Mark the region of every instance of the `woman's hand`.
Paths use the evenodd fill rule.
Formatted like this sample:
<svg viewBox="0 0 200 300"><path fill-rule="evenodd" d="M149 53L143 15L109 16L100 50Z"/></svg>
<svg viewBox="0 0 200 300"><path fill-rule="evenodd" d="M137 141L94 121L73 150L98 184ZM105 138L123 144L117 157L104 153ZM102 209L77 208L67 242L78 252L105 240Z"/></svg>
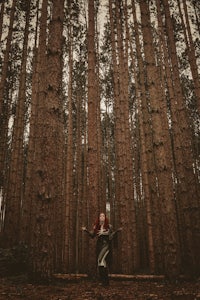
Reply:
<svg viewBox="0 0 200 300"><path fill-rule="evenodd" d="M82 231L86 231L87 229L84 225L82 228Z"/></svg>
<svg viewBox="0 0 200 300"><path fill-rule="evenodd" d="M123 229L121 226L118 230L117 228L117 231L122 231Z"/></svg>
<svg viewBox="0 0 200 300"><path fill-rule="evenodd" d="M105 231L99 230L97 234L98 236L103 235L108 235L109 233L109 231L103 230Z"/></svg>

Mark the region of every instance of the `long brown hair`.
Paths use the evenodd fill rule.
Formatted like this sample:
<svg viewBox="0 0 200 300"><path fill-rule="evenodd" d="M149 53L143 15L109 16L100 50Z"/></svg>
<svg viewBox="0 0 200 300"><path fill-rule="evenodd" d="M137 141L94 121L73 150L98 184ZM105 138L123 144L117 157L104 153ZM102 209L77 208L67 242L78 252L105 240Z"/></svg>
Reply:
<svg viewBox="0 0 200 300"><path fill-rule="evenodd" d="M109 220L106 215L106 214L101 212L100 214L99 212L98 218L97 218L93 228L94 228L94 232L96 233L100 230L101 226L99 218L101 214L104 214L105 216L105 220L103 226L104 229L107 230L109 229Z"/></svg>

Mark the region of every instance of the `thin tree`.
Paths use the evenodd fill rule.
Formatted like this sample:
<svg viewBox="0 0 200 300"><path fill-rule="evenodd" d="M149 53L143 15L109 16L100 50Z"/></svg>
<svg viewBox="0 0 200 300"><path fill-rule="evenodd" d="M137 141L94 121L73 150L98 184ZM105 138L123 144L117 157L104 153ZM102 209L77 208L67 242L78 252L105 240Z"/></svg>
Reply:
<svg viewBox="0 0 200 300"><path fill-rule="evenodd" d="M4 7L5 7L4 3L5 2L1 3L0 16L0 41L2 37L3 22L4 12Z"/></svg>
<svg viewBox="0 0 200 300"><path fill-rule="evenodd" d="M64 259L64 263L65 267L68 272L72 272L72 268L74 267L73 258L74 258L73 253L75 253L75 250L73 246L74 227L73 220L75 219L73 214L75 206L74 202L73 189L74 191L73 182L73 174L74 156L73 126L73 120L72 101L73 101L72 97L73 93L72 88L73 64L73 26L72 24L73 20L71 14L71 8L70 6L71 4L69 0L68 7L70 19L68 27L68 46L69 50L68 52L69 58L68 65L69 69L68 88L68 115L67 132L66 167L66 180L65 184L66 190L66 195L65 230L65 242Z"/></svg>
<svg viewBox="0 0 200 300"><path fill-rule="evenodd" d="M97 216L98 204L98 176L99 172L98 167L99 166L97 153L98 149L98 127L97 122L98 118L97 113L98 113L97 104L98 99L97 76L95 68L96 64L95 41L95 19L94 0L88 0L88 18L89 22L88 29L88 161L88 199L89 227L94 221ZM93 241L91 241L89 248L89 273L94 275L95 257L95 250Z"/></svg>

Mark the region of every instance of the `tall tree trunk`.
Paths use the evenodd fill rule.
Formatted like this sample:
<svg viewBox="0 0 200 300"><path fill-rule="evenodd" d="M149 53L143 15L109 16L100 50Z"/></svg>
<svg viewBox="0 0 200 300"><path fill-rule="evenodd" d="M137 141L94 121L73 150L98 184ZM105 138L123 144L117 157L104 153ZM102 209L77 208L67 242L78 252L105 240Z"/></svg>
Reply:
<svg viewBox="0 0 200 300"><path fill-rule="evenodd" d="M128 258L129 262L128 263L129 269L128 273L138 269L138 257L139 253L136 228L136 217L134 197L133 176L133 164L131 140L131 127L129 122L130 118L129 105L129 98L128 94L129 90L129 84L128 61L128 49L127 36L125 40L125 45L122 44L123 39L122 6L122 2L117 2L116 9L117 42L118 46L119 66L120 95L120 111L125 113L121 115L124 119L120 120L124 123L124 159L125 175L124 179L125 189L124 193L125 201L127 201L127 209L128 213L126 221L127 223L123 225L126 229L129 223L130 231L127 235L128 239L130 242L130 255ZM122 133L123 135L123 128Z"/></svg>
<svg viewBox="0 0 200 300"><path fill-rule="evenodd" d="M185 0L183 1L184 17L181 10L180 0L178 2L179 11L182 23L182 24L184 35L186 46L187 53L191 71L194 83L194 93L196 97L196 105L200 115L200 83L199 79L198 68L197 64L195 51L194 44L192 37L191 28L190 26L188 13L186 1ZM185 26L184 18L185 16L186 24Z"/></svg>
<svg viewBox="0 0 200 300"><path fill-rule="evenodd" d="M109 0L109 13L111 32L112 61L113 73L113 81L114 103L114 117L119 120L119 89L118 74L116 50L115 36L114 23L114 19L112 6L112 2L113 1ZM119 192L120 186L119 184L120 180L119 175L117 172L119 160L119 148L117 152L117 147L119 147L120 142L119 131L118 127L120 122L116 120L114 126L114 134L115 150L116 154L115 177L115 194L119 199ZM121 226L120 222L121 220L119 216L119 211L120 199L116 200L115 201L115 210L111 211L111 214L114 214L113 218L115 221L115 226ZM118 261L120 262L117 266L119 267L115 270L118 272L122 272L122 255L123 255L120 251L118 254L117 252Z"/></svg>
<svg viewBox="0 0 200 300"><path fill-rule="evenodd" d="M73 142L73 126L72 103L72 89L73 55L73 45L72 28L72 24L68 24L68 33L69 41L68 39L69 55L69 69L68 92L68 119L67 134L66 167L66 181L65 185L66 191L66 201L65 224L65 240L64 261L64 265L67 272L72 272L73 264L74 266L73 259L73 253L75 252L73 248L73 238L74 234L73 229L74 231L73 221L75 216L73 214L75 205L74 201L73 184L73 173L74 157L73 152L74 154L73 147L74 149ZM70 15L71 8L69 8L69 13Z"/></svg>
<svg viewBox="0 0 200 300"><path fill-rule="evenodd" d="M26 174L24 192L24 201L22 210L23 218L23 222L21 230L21 239L25 244L29 245L30 239L30 234L31 224L30 226L31 218L31 198L32 176L34 156L35 146L35 133L37 121L37 113L39 97L39 68L42 68L45 61L46 49L46 43L42 43L43 33L46 40L46 30L45 23L41 23L41 28L38 49L37 46L37 41L39 18L39 14L37 13L37 16L35 30L35 36L33 52L32 87L31 104L30 102L31 107L30 120L29 119L30 124L29 137L26 159L27 163L26 168ZM47 10L45 6L45 2L44 1L41 13L43 16L45 8ZM39 0L37 0L37 12L39 11ZM46 20L46 18L41 18L41 21ZM44 48L41 47L44 44Z"/></svg>
<svg viewBox="0 0 200 300"><path fill-rule="evenodd" d="M97 78L95 70L96 59L95 48L95 26L94 17L95 13L94 8L94 0L88 0L88 17L89 21L88 32L88 186L89 220L90 226L94 221L97 216L98 204L98 176L99 172L98 167L98 157L97 153L98 147L98 142L97 137L98 133L97 128L97 101L98 97L97 90ZM90 241L89 252L88 256L89 258L89 274L94 276L95 270L95 255L94 240Z"/></svg>
<svg viewBox="0 0 200 300"><path fill-rule="evenodd" d="M182 262L184 269L193 273L198 272L199 264L197 252L200 248L200 243L195 242L200 240L199 235L195 228L199 226L199 204L199 188L197 176L194 172L193 166L195 165L192 150L192 135L190 127L186 108L180 82L178 66L178 61L174 37L172 33L173 29L172 22L170 14L169 5L167 0L161 0L163 1L165 17L169 55L173 72L171 73L175 98L175 102L170 99L172 120L173 140L174 155L177 178L177 185L176 183L178 203L181 210L182 220L182 230L184 243L183 244L184 258Z"/></svg>
<svg viewBox="0 0 200 300"><path fill-rule="evenodd" d="M89 212L90 210L89 206L90 202L90 199L88 199L88 146L87 139L88 131L87 120L84 120L83 125L84 138L83 157L83 194L82 209L83 221L82 225L88 224L86 225L91 226L90 221L91 223L90 216ZM90 274L94 274L94 270L92 273L92 269L94 265L92 266L88 266L88 250L91 245L90 242L83 232L82 233L82 261L84 261L84 272L86 272ZM86 108L87 102L86 96L84 96L83 107L84 112L86 112ZM94 255L94 251L93 254L90 250L90 255ZM94 250L94 245L93 247L93 252ZM94 263L94 261L91 262Z"/></svg>
<svg viewBox="0 0 200 300"><path fill-rule="evenodd" d="M6 206L5 217L4 230L5 240L6 246L10 247L19 243L20 239L21 217L21 213L23 204L24 182L24 134L25 122L26 90L26 77L27 55L27 49L29 32L30 6L30 0L29 0L27 4L26 20L24 33L24 37L22 59L22 63L20 72L19 89L19 94L18 101L16 107L16 113L14 121L12 142L11 145L11 154L9 170L8 182L6 196Z"/></svg>
<svg viewBox="0 0 200 300"><path fill-rule="evenodd" d="M81 127L82 121L82 100L83 96L82 89L78 87L76 98L77 107L77 111L76 130L77 128L76 143L77 147L76 148L76 158L75 163L76 175L75 184L76 196L75 196L77 200L76 203L76 213L75 218L76 222L75 227L75 272L79 273L81 270L81 273L83 269L82 252L81 250L82 246L82 241L81 237L80 232L81 225L83 225L83 199L83 171L82 160L83 156L82 145L82 125Z"/></svg>
<svg viewBox="0 0 200 300"><path fill-rule="evenodd" d="M76 213L75 214L75 237L73 237L76 244L75 253L75 272L85 272L87 268L86 264L88 261L87 254L88 244L88 237L85 236L84 232L81 232L81 226L85 225L87 219L86 215L87 209L87 202L86 187L87 179L86 170L87 166L86 161L86 150L87 145L86 141L87 131L86 126L85 109L86 97L85 84L86 86L85 78L85 74L82 73L82 68L85 67L85 57L86 53L80 48L80 74L78 70L76 79L77 85L74 92L75 97L76 109L76 134L75 143L76 147L74 152L75 160L74 158L75 180L75 192L74 199L76 199L75 204Z"/></svg>
<svg viewBox="0 0 200 300"><path fill-rule="evenodd" d="M12 40L13 28L15 13L16 4L16 0L13 0L10 15L10 20L6 46L5 53L3 61L3 65L2 69L0 85L0 192L4 191L3 190L4 181L5 167L6 169L5 163L7 144L7 139L8 117L8 110L9 104L8 100L6 96L6 88L7 86L6 81L8 73L11 44Z"/></svg>
<svg viewBox="0 0 200 300"><path fill-rule="evenodd" d="M1 5L0 14L0 41L2 37L2 29L3 23L4 9L4 5L5 7L4 3L4 1Z"/></svg>
<svg viewBox="0 0 200 300"><path fill-rule="evenodd" d="M160 258L160 254L162 245L161 238L160 226L158 224L160 223L158 211L158 195L156 185L156 178L154 160L152 149L153 147L152 140L151 123L151 119L148 112L148 100L146 95L145 86L145 72L144 65L142 57L142 52L140 44L139 35L139 31L136 13L135 3L132 0L132 9L134 24L134 31L136 43L136 54L138 62L139 74L135 74L136 86L136 95L138 95L138 112L140 136L141 152L141 165L142 179L144 192L146 212L147 222L148 242L149 264L150 271L153 273L155 270L155 263L161 266L162 264L162 258ZM154 214L154 223L153 220L153 210L158 212Z"/></svg>
<svg viewBox="0 0 200 300"><path fill-rule="evenodd" d="M120 7L121 3L116 4L115 9L115 17L117 29L117 49L115 44L114 21L114 16L112 8L112 2L109 0L109 9L111 32L112 58L114 75L114 97L115 105L114 103L115 125L115 137L116 145L115 143L116 155L116 192L115 190L116 198L117 215L115 216L116 224L123 226L126 230L122 236L121 234L121 247L119 255L119 262L120 260L119 270L128 273L132 272L136 267L137 261L137 246L136 241L137 241L133 192L133 176L132 153L130 143L129 111L128 106L128 78L124 51L122 41L122 25L119 21ZM119 61L119 69L117 65L117 58Z"/></svg>
<svg viewBox="0 0 200 300"><path fill-rule="evenodd" d="M171 277L178 275L180 271L179 252L179 244L177 227L176 212L172 176L173 171L171 161L172 163L172 154L170 144L167 116L163 114L164 111L162 106L165 105L162 96L159 75L155 60L152 34L151 29L149 8L147 2L143 0L140 4L142 27L144 46L145 61L147 65L146 69L147 75L147 84L149 96L153 135L153 146L157 176L159 193L159 203L161 210L160 212L162 216L163 244L164 248L163 251L163 255L165 266L165 271L168 276Z"/></svg>
<svg viewBox="0 0 200 300"><path fill-rule="evenodd" d="M55 0L53 2L52 18L50 22L50 27L48 48L47 55L47 66L44 71L46 76L47 83L42 103L40 101L37 122L37 132L35 132L36 143L35 148L35 156L33 177L32 202L33 209L32 220L31 252L32 276L36 279L43 279L48 280L52 275L55 270L55 266L61 259L62 249L63 211L62 213L64 199L63 190L63 177L64 173L63 158L63 149L64 132L62 116L61 84L62 80L62 51L63 41L62 37L64 12L64 0L59 1Z"/></svg>

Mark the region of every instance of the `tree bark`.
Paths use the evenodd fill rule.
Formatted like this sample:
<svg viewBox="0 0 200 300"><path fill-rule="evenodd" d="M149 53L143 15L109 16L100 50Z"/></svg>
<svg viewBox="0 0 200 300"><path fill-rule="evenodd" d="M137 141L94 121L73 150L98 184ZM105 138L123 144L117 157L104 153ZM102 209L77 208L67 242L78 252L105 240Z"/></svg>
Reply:
<svg viewBox="0 0 200 300"><path fill-rule="evenodd" d="M3 60L3 64L2 68L0 86L0 142L1 140L0 147L0 187L1 191L3 191L4 181L4 175L6 171L5 161L6 161L7 144L8 122L9 118L8 116L9 106L9 102L7 96L6 89L7 85L6 80L8 75L9 61L12 38L15 13L16 5L16 0L13 0L10 15L10 20L8 33L7 38L5 53Z"/></svg>
<svg viewBox="0 0 200 300"><path fill-rule="evenodd" d="M142 52L140 44L139 36L139 32L135 4L132 0L132 9L134 24L134 30L136 46L136 57L138 61L138 75L135 73L136 95L138 99L138 114L139 124L140 140L141 154L140 152L141 160L141 169L143 186L144 192L147 223L148 241L149 267L151 272L155 272L155 258L158 262L159 259L158 254L156 257L156 252L159 253L161 245L160 236L160 226L158 226L159 222L154 222L152 217L153 213L152 210L157 211L154 215L154 221L155 221L155 217L159 219L158 212L157 205L154 204L154 209L152 203L157 203L158 199L158 195L156 185L156 178L154 160L152 149L153 147L152 143L151 120L149 116L148 109L148 100L146 95L145 86L145 72L144 63L142 57Z"/></svg>
<svg viewBox="0 0 200 300"><path fill-rule="evenodd" d="M200 248L200 243L196 243L195 241L199 240L199 235L196 230L196 226L199 226L199 203L199 186L197 176L194 172L193 166L195 165L192 143L193 144L191 131L183 94L179 75L178 64L178 60L175 42L173 34L172 35L173 29L172 22L170 14L169 5L167 0L163 0L165 18L165 22L170 61L171 61L171 67L173 71L171 74L173 84L174 96L174 101L170 98L172 120L173 142L174 158L176 171L177 181L176 187L177 191L177 199L180 210L180 218L182 223L183 245L183 265L185 270L190 271L190 273L196 273L199 265L197 252Z"/></svg>
<svg viewBox="0 0 200 300"><path fill-rule="evenodd" d="M88 161L88 198L89 226L92 226L95 220L98 216L98 177L99 172L98 167L99 166L98 159L98 124L97 126L98 114L97 116L98 111L97 107L98 107L97 101L98 101L97 77L95 69L96 62L95 43L95 21L94 0L88 0L88 18L89 22L88 31ZM95 276L96 271L95 268L95 252L94 241L90 239L88 259L89 257L88 273L89 271L90 276Z"/></svg>
<svg viewBox="0 0 200 300"><path fill-rule="evenodd" d="M35 154L33 178L32 199L33 210L32 219L31 253L32 273L33 278L40 279L49 280L55 270L55 266L59 265L62 254L62 232L64 224L63 221L63 203L64 199L63 190L64 167L63 162L63 152L64 130L62 116L62 102L61 93L62 71L62 49L63 43L62 34L63 30L64 4L63 0L58 1L54 0L53 5L52 18L50 22L49 37L47 52L47 66L43 70L45 74L38 74L45 76L46 82L46 88L40 103L37 120L37 132L35 132L36 143L35 148Z"/></svg>
<svg viewBox="0 0 200 300"><path fill-rule="evenodd" d="M18 101L16 107L16 113L14 121L12 138L11 149L11 153L8 180L9 184L7 185L6 200L6 205L4 225L5 244L8 248L18 244L21 238L20 235L22 222L21 215L24 199L23 195L24 193L24 131L25 127L26 99L26 77L27 55L28 38L29 34L30 4L29 0L27 4L26 20L25 24L24 37L22 57L22 63L20 73L19 88L19 92Z"/></svg>
<svg viewBox="0 0 200 300"><path fill-rule="evenodd" d="M155 157L155 162L157 177L159 196L159 205L161 209L163 237L163 258L165 266L165 272L170 277L176 276L180 271L178 230L177 229L176 211L173 187L172 174L173 171L171 161L172 163L172 153L170 145L169 132L167 118L167 116L163 114L164 111L162 107L164 105L164 101L162 98L159 75L155 60L152 34L151 30L149 8L146 1L141 1L140 5L142 26L144 51L145 57L147 77L147 84L149 96L150 110L151 114L153 139L153 149Z"/></svg>

